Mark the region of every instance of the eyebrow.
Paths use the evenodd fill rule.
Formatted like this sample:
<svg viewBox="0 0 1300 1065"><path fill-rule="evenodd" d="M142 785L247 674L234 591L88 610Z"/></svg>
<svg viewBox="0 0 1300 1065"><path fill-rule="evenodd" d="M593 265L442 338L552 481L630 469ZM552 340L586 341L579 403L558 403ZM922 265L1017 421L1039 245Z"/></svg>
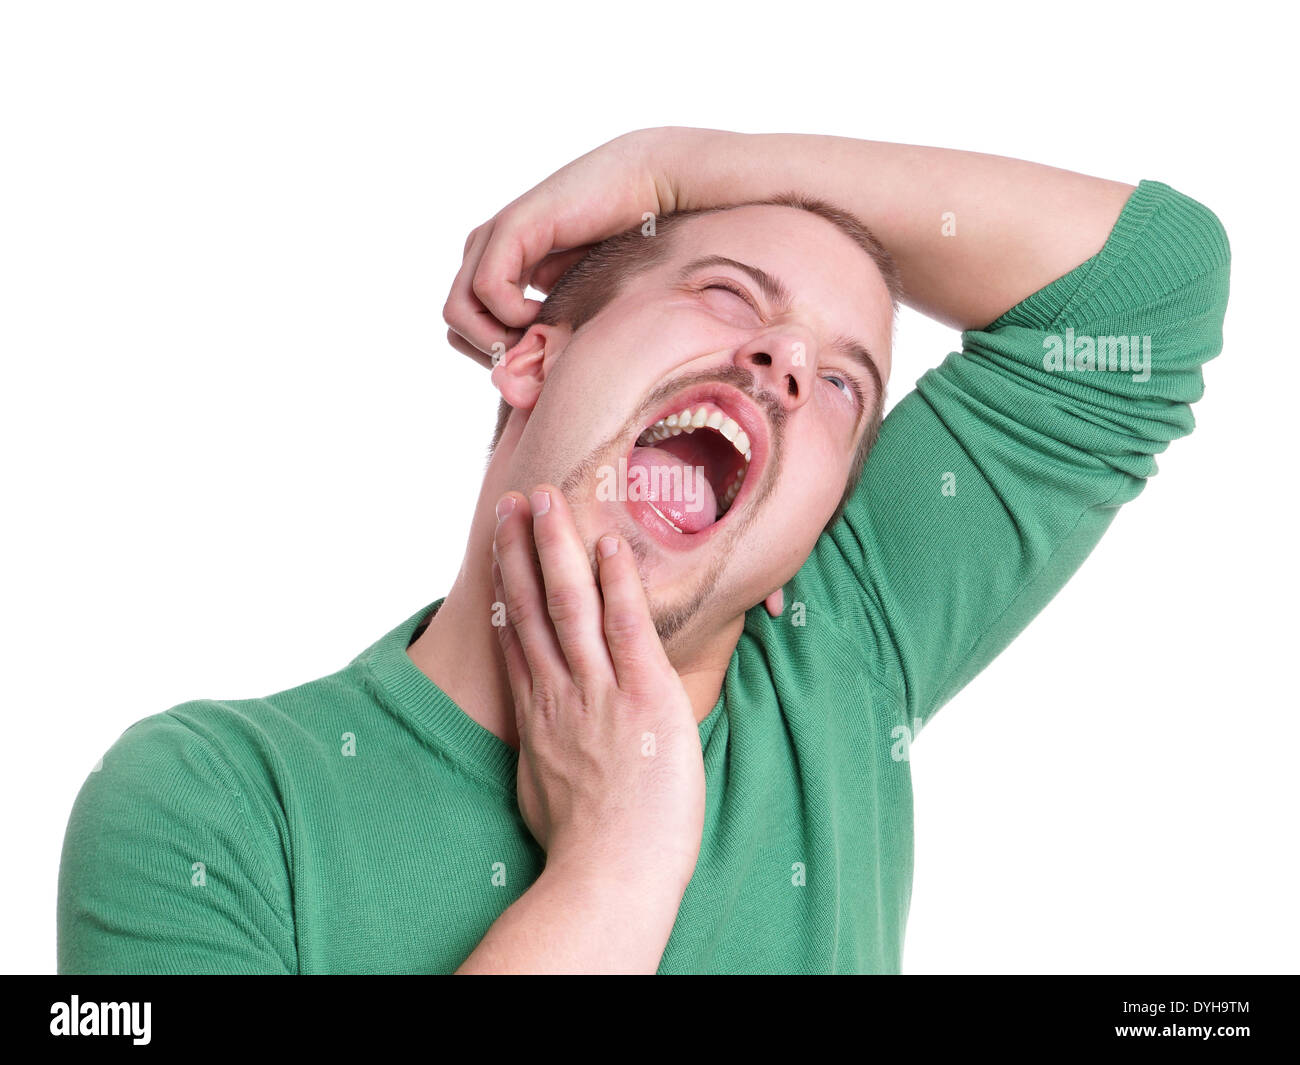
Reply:
<svg viewBox="0 0 1300 1065"><path fill-rule="evenodd" d="M759 287L767 301L774 306L778 314L784 314L789 311L792 300L789 290L781 280L758 267L719 254L712 254L697 258L689 262L679 271L677 278L679 282L704 269L716 266L730 266L748 275ZM831 345L843 356L863 366L871 377L875 390L877 403L883 401L883 383L875 358L865 345L846 335L840 334L832 340Z"/></svg>

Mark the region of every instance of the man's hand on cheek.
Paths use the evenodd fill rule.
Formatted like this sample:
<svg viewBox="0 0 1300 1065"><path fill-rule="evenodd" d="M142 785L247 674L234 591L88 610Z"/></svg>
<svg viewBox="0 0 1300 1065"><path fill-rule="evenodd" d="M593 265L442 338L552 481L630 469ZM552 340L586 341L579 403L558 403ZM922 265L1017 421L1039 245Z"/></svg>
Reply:
<svg viewBox="0 0 1300 1065"><path fill-rule="evenodd" d="M540 485L528 498L509 492L498 504L493 571L495 594L506 607L507 623L498 629L515 707L521 749L516 791L526 825L547 853L547 865L611 881L670 884L683 891L693 872L702 839L705 790L703 759L693 707L658 638L633 555L626 543L608 534L598 542L599 588L567 502L554 486Z"/></svg>

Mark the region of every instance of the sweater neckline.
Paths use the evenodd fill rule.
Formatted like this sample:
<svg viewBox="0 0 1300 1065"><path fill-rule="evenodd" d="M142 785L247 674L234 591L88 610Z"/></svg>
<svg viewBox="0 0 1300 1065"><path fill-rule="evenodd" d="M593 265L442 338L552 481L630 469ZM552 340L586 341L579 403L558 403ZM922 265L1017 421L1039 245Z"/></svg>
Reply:
<svg viewBox="0 0 1300 1065"><path fill-rule="evenodd" d="M514 796L519 752L474 719L416 665L407 652L417 633L441 606L446 596L425 605L374 643L354 661L369 677L374 694L395 714L410 725L424 741L445 754L481 782ZM715 706L699 725L701 744L705 749L724 708L736 660L734 655Z"/></svg>

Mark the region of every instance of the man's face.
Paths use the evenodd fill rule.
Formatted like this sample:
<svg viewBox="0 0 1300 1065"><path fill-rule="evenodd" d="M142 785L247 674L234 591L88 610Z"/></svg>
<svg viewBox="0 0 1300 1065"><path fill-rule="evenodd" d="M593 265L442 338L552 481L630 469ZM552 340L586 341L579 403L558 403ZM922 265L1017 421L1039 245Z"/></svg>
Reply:
<svg viewBox="0 0 1300 1065"><path fill-rule="evenodd" d="M600 535L613 531L630 543L638 559L656 624L666 647L713 633L788 581L807 558L843 492L857 447L878 403L890 369L893 311L884 281L868 255L835 226L812 213L788 207L750 206L687 219L674 233L668 260L633 277L603 311L547 360L543 385L510 461L509 482L524 491L545 480L562 488L590 553ZM847 345L869 351L878 376ZM754 272L784 289L785 303Z"/></svg>

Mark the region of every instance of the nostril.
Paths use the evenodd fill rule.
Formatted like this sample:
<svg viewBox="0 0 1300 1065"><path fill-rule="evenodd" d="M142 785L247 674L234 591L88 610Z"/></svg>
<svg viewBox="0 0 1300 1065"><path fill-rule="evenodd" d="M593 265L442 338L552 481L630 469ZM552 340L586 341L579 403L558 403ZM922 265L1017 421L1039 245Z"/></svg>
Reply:
<svg viewBox="0 0 1300 1065"><path fill-rule="evenodd" d="M758 365L766 366L771 365L772 360L769 354L763 353L758 353L753 356L754 362Z"/></svg>
<svg viewBox="0 0 1300 1065"><path fill-rule="evenodd" d="M797 398L798 394L798 385L796 379L792 376L787 376L788 383L788 393L793 398Z"/></svg>

